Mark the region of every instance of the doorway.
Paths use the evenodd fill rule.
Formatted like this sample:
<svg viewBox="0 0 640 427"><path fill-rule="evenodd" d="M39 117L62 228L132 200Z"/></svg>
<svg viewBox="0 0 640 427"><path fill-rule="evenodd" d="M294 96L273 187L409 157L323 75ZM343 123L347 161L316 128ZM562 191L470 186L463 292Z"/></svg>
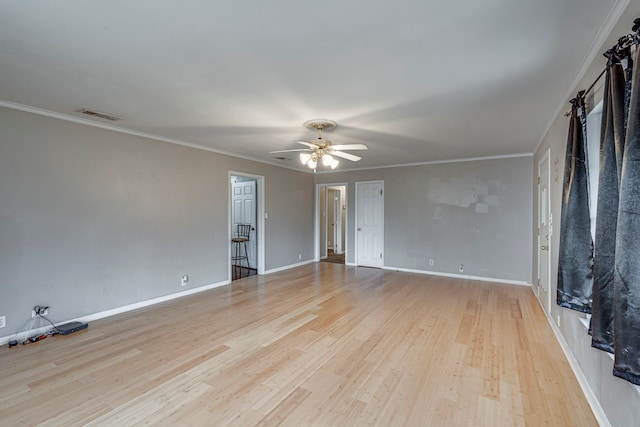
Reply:
<svg viewBox="0 0 640 427"><path fill-rule="evenodd" d="M347 185L342 184L326 184L318 185L316 189L317 204L318 208L316 214L317 221L316 234L316 261L327 262L341 264L345 264L347 250L346 246L347 212Z"/></svg>
<svg viewBox="0 0 640 427"><path fill-rule="evenodd" d="M550 238L552 230L551 226L550 199L550 152L548 149L538 164L538 246L537 250L538 262L538 275L537 292L538 298L546 314L550 314L551 303L550 280L551 276L550 247Z"/></svg>
<svg viewBox="0 0 640 427"><path fill-rule="evenodd" d="M229 240L230 244L229 255L230 274L231 280L235 280L263 273L264 255L263 256L264 243L263 184L263 177L239 173L230 172L230 216L230 236Z"/></svg>

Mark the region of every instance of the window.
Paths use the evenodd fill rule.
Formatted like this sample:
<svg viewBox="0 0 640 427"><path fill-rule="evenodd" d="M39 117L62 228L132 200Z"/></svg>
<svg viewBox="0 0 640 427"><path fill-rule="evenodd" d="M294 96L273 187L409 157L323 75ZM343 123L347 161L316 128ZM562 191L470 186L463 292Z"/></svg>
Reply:
<svg viewBox="0 0 640 427"><path fill-rule="evenodd" d="M595 235L596 219L598 196L599 168L600 155L601 121L603 104L601 100L588 114L586 123L587 133L588 170L589 178L590 217L591 219L591 232L592 238L595 243Z"/></svg>

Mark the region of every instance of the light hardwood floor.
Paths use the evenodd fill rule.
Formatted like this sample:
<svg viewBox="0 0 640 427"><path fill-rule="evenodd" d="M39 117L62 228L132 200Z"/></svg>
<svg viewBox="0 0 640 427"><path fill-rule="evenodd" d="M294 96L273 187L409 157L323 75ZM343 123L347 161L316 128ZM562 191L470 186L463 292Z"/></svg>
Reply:
<svg viewBox="0 0 640 427"><path fill-rule="evenodd" d="M589 426L597 424L573 374L530 288L408 274L327 263L318 263L263 277L250 277L226 286L149 308L90 323L89 330L64 337L50 337L41 342L0 351L0 426L43 424L49 426L97 425L228 425L347 426L368 425L391 426Z"/></svg>

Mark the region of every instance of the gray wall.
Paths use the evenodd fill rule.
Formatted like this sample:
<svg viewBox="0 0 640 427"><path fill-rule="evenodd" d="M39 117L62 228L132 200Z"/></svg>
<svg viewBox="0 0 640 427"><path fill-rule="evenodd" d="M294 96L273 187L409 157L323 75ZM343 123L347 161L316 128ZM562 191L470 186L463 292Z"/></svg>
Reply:
<svg viewBox="0 0 640 427"><path fill-rule="evenodd" d="M355 227L355 181L384 180L384 265L390 267L459 274L458 266L464 263L464 275L526 282L531 283L532 232L530 226L532 219L532 156L471 161L316 175L316 183L348 182L348 198L347 263L354 263ZM434 265L429 265L429 259L434 259Z"/></svg>
<svg viewBox="0 0 640 427"><path fill-rule="evenodd" d="M557 326L571 353L576 360L595 396L599 401L612 426L626 426L637 425L640 418L640 387L636 387L627 382L612 375L613 361L608 354L591 347L591 339L584 325L579 321L586 315L555 305L555 297L557 288L558 254L564 158L569 121L563 114L571 108L568 102L562 112L558 114L536 153L534 161L536 178L538 163L548 149L550 150L551 168L551 210L555 224L550 244L551 256L551 293L553 301L549 315L551 319ZM640 2L632 2L600 50L602 52L614 45L619 37L630 32L635 17L640 16ZM598 54L574 92L589 87L596 77L606 66L606 59ZM601 80L590 103L591 107L602 98ZM533 230L537 228L537 196L535 199ZM537 273L538 268L536 255L533 259L533 271ZM554 162L558 162L558 168L554 168ZM532 246L535 255L535 239ZM597 156L599 153L590 153Z"/></svg>
<svg viewBox="0 0 640 427"><path fill-rule="evenodd" d="M313 175L191 148L128 135L0 107L0 265L0 315L7 315L7 328L0 330L0 337L11 335L27 320L34 305L50 305L50 317L58 321L84 316L142 301L228 280L228 206L229 170L265 176L265 203L269 218L265 224L266 270L299 263L298 254L305 260L313 259ZM180 287L180 279L185 273L191 277L187 287Z"/></svg>

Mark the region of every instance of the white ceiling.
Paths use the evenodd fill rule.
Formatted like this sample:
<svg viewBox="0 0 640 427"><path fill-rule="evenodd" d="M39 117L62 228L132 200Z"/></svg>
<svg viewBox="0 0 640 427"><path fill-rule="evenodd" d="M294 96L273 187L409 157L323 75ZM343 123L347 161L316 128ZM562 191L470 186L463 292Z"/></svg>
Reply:
<svg viewBox="0 0 640 427"><path fill-rule="evenodd" d="M122 117L114 126L288 167L305 168L295 160L279 161L268 151L295 148L294 140L310 140L317 135L301 126L307 119L325 118L337 121L338 127L325 135L336 144L365 143L369 148L359 163L343 160L337 170L355 169L453 159L531 153L574 86L578 72L611 11L621 0L481 0L311 1L307 0L187 1L6 1L0 2L0 100L110 124L75 112L85 107Z"/></svg>

